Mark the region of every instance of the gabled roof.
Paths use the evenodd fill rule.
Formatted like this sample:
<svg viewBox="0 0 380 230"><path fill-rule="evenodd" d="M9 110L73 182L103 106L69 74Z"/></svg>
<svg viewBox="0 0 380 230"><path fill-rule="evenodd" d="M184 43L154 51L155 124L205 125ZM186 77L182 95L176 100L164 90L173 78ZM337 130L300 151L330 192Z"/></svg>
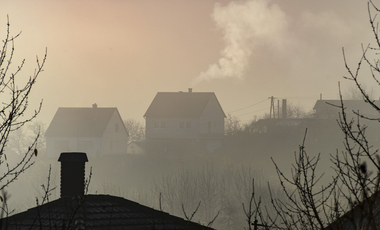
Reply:
<svg viewBox="0 0 380 230"><path fill-rule="evenodd" d="M363 100L343 100L344 106L349 109L354 110L365 110L372 109L371 105L367 103ZM341 106L341 101L339 100L317 100L316 104L315 104L313 109L316 110L323 108L335 109L339 110L339 108L335 106ZM377 104L378 104L378 101L373 101Z"/></svg>
<svg viewBox="0 0 380 230"><path fill-rule="evenodd" d="M211 230L211 228L170 215L167 213L153 209L123 198L107 195L85 195L82 200L80 197L67 197L56 200L38 207L33 208L26 211L1 220L2 227L9 230L20 229L89 229L97 230L110 229L114 230L123 229L140 230L163 229L169 230L180 229L198 229Z"/></svg>
<svg viewBox="0 0 380 230"><path fill-rule="evenodd" d="M88 107L75 108L59 107L54 117L47 130L45 135L49 137L101 137L103 134L115 111L120 118L122 123L123 123L117 108L110 108ZM123 125L125 132L127 132L124 125Z"/></svg>
<svg viewBox="0 0 380 230"><path fill-rule="evenodd" d="M202 114L207 105L211 98L215 98L224 116L225 115L215 95L215 93L211 92L158 92L152 102L148 109L144 115L144 117L154 117L177 118L199 118Z"/></svg>

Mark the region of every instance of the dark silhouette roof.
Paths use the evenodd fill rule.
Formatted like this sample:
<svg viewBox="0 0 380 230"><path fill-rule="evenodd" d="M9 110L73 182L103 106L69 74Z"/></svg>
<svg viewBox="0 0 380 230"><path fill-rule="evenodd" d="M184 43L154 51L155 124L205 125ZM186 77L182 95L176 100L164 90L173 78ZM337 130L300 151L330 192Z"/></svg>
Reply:
<svg viewBox="0 0 380 230"><path fill-rule="evenodd" d="M122 120L118 111L117 108L101 108L97 107L79 108L70 108L60 107L57 111L45 134L46 136L55 137L57 136L62 137L101 137L103 134L113 114L116 112L120 118L121 122ZM124 125L123 125L125 132L127 132Z"/></svg>
<svg viewBox="0 0 380 230"><path fill-rule="evenodd" d="M336 219L335 221L324 228L324 229L329 230L342 229L346 230L367 229L373 229L371 224L375 224L375 226L379 226L380 222L380 211L379 207L380 197L379 198L380 192L374 192L371 196L361 202L357 204L344 214ZM373 219L369 218L372 216Z"/></svg>
<svg viewBox="0 0 380 230"><path fill-rule="evenodd" d="M211 230L211 228L170 215L167 213L153 209L123 198L107 195L86 195L83 197L67 197L56 200L38 207L33 208L26 211L1 220L2 229L8 229L12 230L19 229L92 229L96 230L107 229L115 230L120 229L147 230L156 229L164 229L168 230L181 229L200 229Z"/></svg>
<svg viewBox="0 0 380 230"><path fill-rule="evenodd" d="M215 95L215 93L211 92L158 92L152 102L148 109L144 115L144 117L154 117L177 118L199 118L202 114L208 103L214 97L217 103L218 103L223 114L225 116L223 111Z"/></svg>

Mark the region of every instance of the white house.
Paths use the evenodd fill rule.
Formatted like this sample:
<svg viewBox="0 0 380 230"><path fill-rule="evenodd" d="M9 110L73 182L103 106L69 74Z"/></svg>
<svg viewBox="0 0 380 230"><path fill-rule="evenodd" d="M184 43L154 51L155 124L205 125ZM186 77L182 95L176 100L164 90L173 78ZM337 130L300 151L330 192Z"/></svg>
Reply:
<svg viewBox="0 0 380 230"><path fill-rule="evenodd" d="M165 141L182 140L205 144L208 150L212 151L220 146L224 135L224 119L226 116L214 92L192 92L192 88L187 92L158 92L146 112L144 116L146 120L146 141Z"/></svg>
<svg viewBox="0 0 380 230"><path fill-rule="evenodd" d="M129 136L117 108L100 108L95 103L92 107L70 108L59 107L45 134L46 138L47 152L48 156L59 156L60 152L76 151L85 152L91 156L95 156L115 154L125 154L127 149L128 137Z"/></svg>

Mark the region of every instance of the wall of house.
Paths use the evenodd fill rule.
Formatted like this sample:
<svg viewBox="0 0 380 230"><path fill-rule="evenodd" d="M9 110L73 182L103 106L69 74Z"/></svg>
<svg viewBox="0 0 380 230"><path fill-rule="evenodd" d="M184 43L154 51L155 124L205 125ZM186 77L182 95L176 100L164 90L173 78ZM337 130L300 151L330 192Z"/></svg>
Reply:
<svg viewBox="0 0 380 230"><path fill-rule="evenodd" d="M199 128L199 118L146 118L146 140L157 139L194 139L198 138ZM187 127L189 122L191 127ZM181 128L181 122L183 126ZM164 123L166 125L161 125Z"/></svg>
<svg viewBox="0 0 380 230"><path fill-rule="evenodd" d="M50 157L57 157L63 152L71 152L75 151L80 152L84 152L90 157L99 155L101 150L101 137L47 137L46 139L47 155Z"/></svg>
<svg viewBox="0 0 380 230"><path fill-rule="evenodd" d="M110 120L110 121L107 126L103 135L102 142L102 153L107 154L105 155L112 154L126 154L127 151L128 135L124 127L123 121L121 119L118 113L115 111Z"/></svg>
<svg viewBox="0 0 380 230"><path fill-rule="evenodd" d="M199 131L202 136L223 136L224 134L224 114L215 96L213 96L208 103L200 119L200 127Z"/></svg>

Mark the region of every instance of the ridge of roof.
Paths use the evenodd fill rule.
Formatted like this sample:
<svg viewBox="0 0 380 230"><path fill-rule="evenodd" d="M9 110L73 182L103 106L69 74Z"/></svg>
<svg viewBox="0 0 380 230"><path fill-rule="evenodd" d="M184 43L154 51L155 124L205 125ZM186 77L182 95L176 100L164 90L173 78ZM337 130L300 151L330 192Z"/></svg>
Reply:
<svg viewBox="0 0 380 230"><path fill-rule="evenodd" d="M158 92L143 117L160 117L183 118L199 118L206 107L208 103L212 97L216 98L217 102L223 112L223 110L220 105L214 92Z"/></svg>
<svg viewBox="0 0 380 230"><path fill-rule="evenodd" d="M95 108L91 107L59 107L46 131L45 136L64 136L71 137L75 136L92 137L101 137L103 134L105 129L113 114L116 112L121 120L120 115L116 107L99 107ZM126 130L124 126L125 132Z"/></svg>
<svg viewBox="0 0 380 230"><path fill-rule="evenodd" d="M212 228L188 221L176 216L171 215L165 212L151 208L121 197L106 195L86 195L82 197L66 197L55 200L40 206L29 209L27 211L2 219L2 224L6 225L7 229L49 229L53 226L60 230L63 227L82 227L92 229L139 229L143 230L158 229L200 229L211 230Z"/></svg>

